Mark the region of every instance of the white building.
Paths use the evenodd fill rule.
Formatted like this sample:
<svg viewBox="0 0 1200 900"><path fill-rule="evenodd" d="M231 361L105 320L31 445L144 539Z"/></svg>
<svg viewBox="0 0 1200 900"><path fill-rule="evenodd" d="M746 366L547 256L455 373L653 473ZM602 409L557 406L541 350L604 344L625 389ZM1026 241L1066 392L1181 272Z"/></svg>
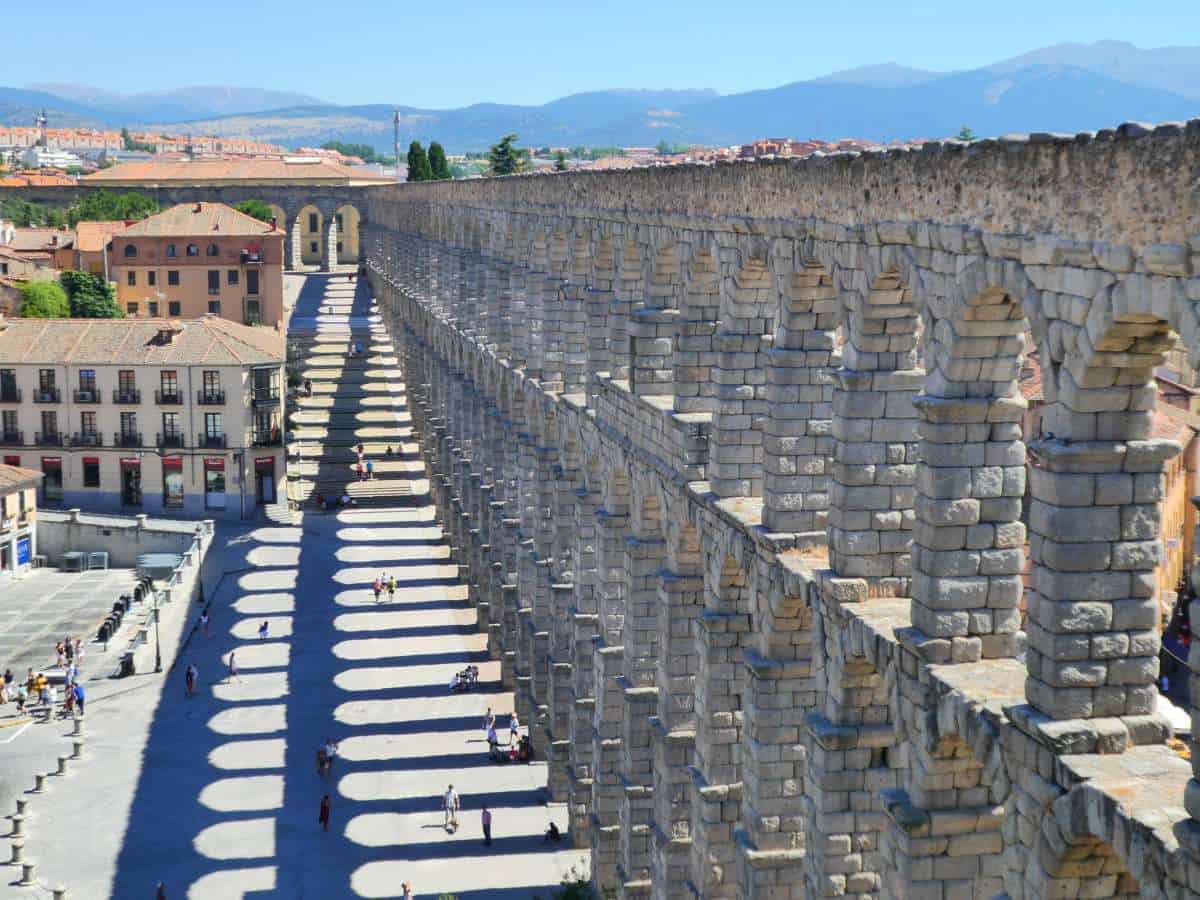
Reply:
<svg viewBox="0 0 1200 900"><path fill-rule="evenodd" d="M22 165L29 168L60 168L64 169L74 166L83 166L83 160L76 154L61 150L42 147L31 147L20 154L19 160Z"/></svg>

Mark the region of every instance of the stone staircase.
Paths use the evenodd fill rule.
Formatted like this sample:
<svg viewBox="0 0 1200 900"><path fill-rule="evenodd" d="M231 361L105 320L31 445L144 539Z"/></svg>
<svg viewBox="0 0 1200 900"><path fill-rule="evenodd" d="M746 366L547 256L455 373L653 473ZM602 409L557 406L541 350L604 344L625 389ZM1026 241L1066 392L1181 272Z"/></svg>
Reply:
<svg viewBox="0 0 1200 900"><path fill-rule="evenodd" d="M309 297L300 296L289 326L289 343L302 360L295 370L311 383L311 394L297 399L292 424L291 499L307 509L315 509L317 496L336 500L347 494L361 508L414 504L429 491L424 467L419 457L395 351L364 282L340 279L314 280ZM356 473L357 449L361 444L364 463L373 462L373 478L361 481Z"/></svg>

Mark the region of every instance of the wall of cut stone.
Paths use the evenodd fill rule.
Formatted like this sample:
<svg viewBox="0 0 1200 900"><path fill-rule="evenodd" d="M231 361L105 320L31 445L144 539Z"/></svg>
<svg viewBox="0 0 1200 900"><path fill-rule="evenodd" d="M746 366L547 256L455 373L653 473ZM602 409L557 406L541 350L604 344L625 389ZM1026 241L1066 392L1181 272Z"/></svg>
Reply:
<svg viewBox="0 0 1200 900"><path fill-rule="evenodd" d="M573 841L590 849L594 882L626 896L681 897L1186 897L1200 890L1191 816L1200 814L1200 791L1156 710L1159 639L1155 579L1163 466L1179 448L1152 435L1153 373L1178 338L1200 362L1200 122L1063 139L1052 136L810 160L402 186L372 191L365 244L372 285L399 341L414 418L435 491L495 659L549 771L550 797L569 806ZM1023 435L1018 369L1028 353L1042 364L1046 404L1041 433Z"/></svg>

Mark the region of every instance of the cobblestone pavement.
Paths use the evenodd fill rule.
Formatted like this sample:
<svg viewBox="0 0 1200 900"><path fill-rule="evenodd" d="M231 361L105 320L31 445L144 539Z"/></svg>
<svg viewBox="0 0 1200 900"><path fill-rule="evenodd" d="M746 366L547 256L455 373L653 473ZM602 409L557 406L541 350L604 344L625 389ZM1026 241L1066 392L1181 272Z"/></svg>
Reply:
<svg viewBox="0 0 1200 900"><path fill-rule="evenodd" d="M229 572L215 593L210 635L196 634L183 652L158 701L153 689L112 700L109 708L157 709L143 728L132 714L127 735L111 722L87 721L98 744L127 747L122 775L80 767L74 792L60 790L34 829L80 834L82 865L66 866L49 849L40 849L46 883L62 881L76 897L150 897L161 879L172 898L399 896L407 879L418 896L545 897L573 867L585 866L584 853L542 841L550 820L567 831L566 809L547 803L545 764L489 766L481 722L489 706L506 726L513 696L499 685L499 663L491 661L422 482L408 466L397 466L377 477L406 484L393 506L377 494L371 507L322 514L307 508L298 524L257 527L220 549L220 562L205 568L211 592L219 568ZM369 297L344 277L310 276L297 301L295 331L325 346L353 339L370 341L371 365L388 371L382 380L345 379L326 346L321 374L313 376L314 388L331 386L338 400L388 408L398 440L410 426L387 336L369 312ZM452 697L446 687L455 672L471 662L480 667L480 690ZM442 827L441 795L451 783L462 797L459 829L452 834ZM317 775L314 754L326 736L339 741L340 753L329 778ZM184 697L182 670L191 662L199 666L201 686L195 698ZM376 603L370 585L381 571L397 579L397 590ZM483 847L480 816L484 803L494 810L494 844ZM332 798L332 824L327 834L317 825L317 809L325 792ZM343 465L347 444L312 458L316 466ZM238 677L227 677L230 655L236 654ZM93 783L107 799L98 805Z"/></svg>

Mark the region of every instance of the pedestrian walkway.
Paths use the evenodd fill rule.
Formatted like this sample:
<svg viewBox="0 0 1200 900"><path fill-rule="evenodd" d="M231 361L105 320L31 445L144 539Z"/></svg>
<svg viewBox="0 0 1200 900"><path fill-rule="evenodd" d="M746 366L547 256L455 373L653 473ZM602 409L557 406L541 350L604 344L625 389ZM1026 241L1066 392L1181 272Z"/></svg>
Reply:
<svg viewBox="0 0 1200 900"><path fill-rule="evenodd" d="M80 896L150 897L158 880L166 881L169 896L202 900L268 894L285 897L398 897L405 880L419 897L548 897L568 871L586 872L585 853L542 841L550 821L566 832L566 809L547 803L545 763L490 765L482 723L490 706L504 735L514 699L500 684L499 662L492 661L429 498L425 474L417 459L396 353L363 285L335 276L312 275L299 293L289 338L301 345L313 391L296 416L308 496L341 489L357 500L354 508L321 513L308 501L293 524L255 528L239 545L224 549L232 573L215 593L210 636L196 635L181 656L141 753L129 761L142 767L107 890L86 883ZM442 828L441 795L451 783L463 800L457 832ZM452 675L471 663L480 668L478 690L450 695ZM327 737L340 744L330 775L318 774L315 751ZM374 482L356 481L356 447L377 464ZM195 698L184 698L183 670L191 662L199 667L201 687ZM493 812L493 845L483 846L480 813L485 803ZM316 822L321 799L328 792L333 808L328 834ZM371 586L379 575L396 578L396 590L376 598ZM230 654L236 654L237 676L227 675ZM365 354L351 358L348 351L361 341Z"/></svg>

